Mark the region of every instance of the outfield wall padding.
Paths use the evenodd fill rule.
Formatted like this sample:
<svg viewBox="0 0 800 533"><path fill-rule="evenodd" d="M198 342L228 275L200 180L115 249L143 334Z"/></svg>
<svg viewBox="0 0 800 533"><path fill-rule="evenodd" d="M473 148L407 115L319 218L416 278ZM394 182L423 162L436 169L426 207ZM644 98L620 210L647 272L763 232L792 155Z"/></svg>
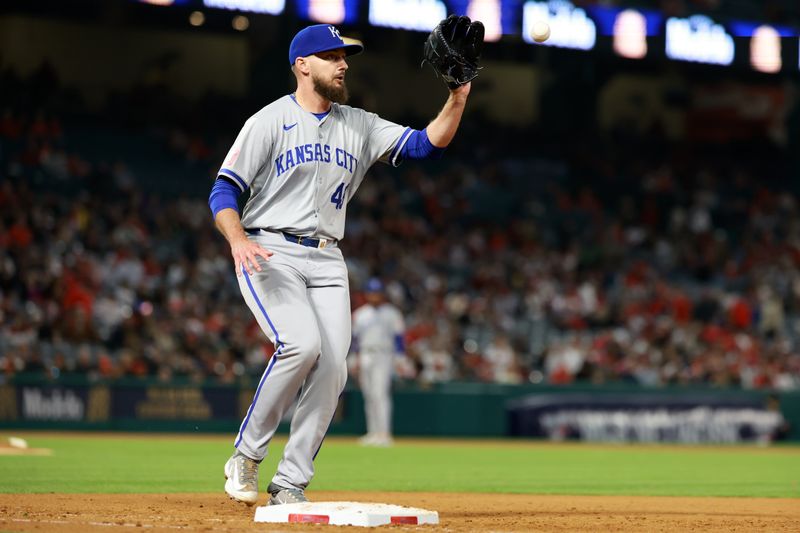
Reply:
<svg viewBox="0 0 800 533"><path fill-rule="evenodd" d="M507 385L459 382L423 387L416 384L399 383L394 386L394 431L397 436L503 437L542 437L546 435L523 429L533 424L519 408L526 403L538 406L545 397L550 405L569 404L579 395L584 404L607 404L612 398L619 403L621 397L631 407L669 405L687 401L693 405L745 405L760 411L779 413L784 423L777 434L788 440L800 441L800 392L788 392L691 387L647 388L625 385L591 386ZM79 429L146 431L224 432L235 434L250 404L257 383L249 381L238 384L201 384L132 379L109 382L88 381L79 377L54 381L33 377L19 376L0 385L0 428ZM331 427L331 434L359 435L365 431L362 395L358 389L349 385L343 394ZM290 412L278 430L287 431ZM575 435L561 435L566 439Z"/></svg>

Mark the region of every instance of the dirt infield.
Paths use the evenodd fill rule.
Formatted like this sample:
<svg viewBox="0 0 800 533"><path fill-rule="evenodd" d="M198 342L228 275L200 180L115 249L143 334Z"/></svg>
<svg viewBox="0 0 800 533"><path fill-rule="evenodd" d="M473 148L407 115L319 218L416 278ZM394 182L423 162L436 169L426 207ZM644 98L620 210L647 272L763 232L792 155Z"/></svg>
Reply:
<svg viewBox="0 0 800 533"><path fill-rule="evenodd" d="M0 444L0 456L9 455L19 456L38 455L52 455L52 450L43 448L22 448L4 444Z"/></svg>
<svg viewBox="0 0 800 533"><path fill-rule="evenodd" d="M676 531L796 531L800 518L800 499L561 496L481 494L309 492L309 497L317 501L353 501L390 503L436 510L440 513L440 526L386 526L392 531L442 531L453 532L494 531L614 531L637 532ZM213 531L228 532L251 531L364 531L366 528L296 524L281 526L253 523L253 510L216 494L77 495L55 494L16 495L0 494L0 531L43 531L59 533L113 531L119 528L153 531Z"/></svg>

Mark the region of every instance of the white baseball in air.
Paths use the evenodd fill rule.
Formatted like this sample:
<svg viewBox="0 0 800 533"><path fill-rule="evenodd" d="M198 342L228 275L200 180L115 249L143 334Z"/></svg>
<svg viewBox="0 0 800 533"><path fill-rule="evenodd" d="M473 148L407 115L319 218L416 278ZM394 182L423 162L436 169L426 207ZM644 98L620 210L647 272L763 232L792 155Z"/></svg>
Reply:
<svg viewBox="0 0 800 533"><path fill-rule="evenodd" d="M549 38L550 34L550 27L546 22L542 21L536 21L533 25L531 31L531 36L535 41L540 43L545 41Z"/></svg>

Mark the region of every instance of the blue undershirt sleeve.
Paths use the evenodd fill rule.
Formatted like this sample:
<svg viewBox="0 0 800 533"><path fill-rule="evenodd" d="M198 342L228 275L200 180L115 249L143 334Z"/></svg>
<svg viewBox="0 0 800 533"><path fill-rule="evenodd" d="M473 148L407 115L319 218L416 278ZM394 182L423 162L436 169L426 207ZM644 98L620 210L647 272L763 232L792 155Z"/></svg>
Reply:
<svg viewBox="0 0 800 533"><path fill-rule="evenodd" d="M402 334L397 334L394 339L395 343L395 349L396 353L401 354L405 352L405 347L404 338Z"/></svg>
<svg viewBox="0 0 800 533"><path fill-rule="evenodd" d="M407 141L401 149L401 157L404 159L418 160L425 159L437 159L441 158L446 148L439 148L432 145L428 137L426 128L422 131L416 130L412 131Z"/></svg>
<svg viewBox="0 0 800 533"><path fill-rule="evenodd" d="M238 211L238 197L241 191L236 185L224 178L218 178L215 182L209 197L209 206L215 219L218 212L226 208L232 208Z"/></svg>

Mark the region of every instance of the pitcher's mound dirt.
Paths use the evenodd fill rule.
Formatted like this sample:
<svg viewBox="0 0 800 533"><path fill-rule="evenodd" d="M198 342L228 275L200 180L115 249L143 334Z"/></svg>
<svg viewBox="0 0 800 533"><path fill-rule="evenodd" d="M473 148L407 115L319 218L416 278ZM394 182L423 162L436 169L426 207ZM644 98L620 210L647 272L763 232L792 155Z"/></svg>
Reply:
<svg viewBox="0 0 800 533"><path fill-rule="evenodd" d="M424 508L439 511L440 526L383 526L390 531L504 532L557 531L621 531L630 532L685 531L746 531L795 532L800 521L800 499L630 497L415 493L374 493L309 491L308 496L317 501L354 501L388 503ZM42 494L26 495L0 494L0 531L29 531L71 533L143 530L150 531L218 531L222 532L293 531L337 532L364 531L367 528L296 524L278 525L253 523L254 509L227 499L222 494L170 494L118 495ZM262 497L260 504L266 504L266 497Z"/></svg>
<svg viewBox="0 0 800 533"><path fill-rule="evenodd" d="M13 455L17 456L36 455L52 455L52 450L44 448L24 448L13 446L0 442L0 455Z"/></svg>

